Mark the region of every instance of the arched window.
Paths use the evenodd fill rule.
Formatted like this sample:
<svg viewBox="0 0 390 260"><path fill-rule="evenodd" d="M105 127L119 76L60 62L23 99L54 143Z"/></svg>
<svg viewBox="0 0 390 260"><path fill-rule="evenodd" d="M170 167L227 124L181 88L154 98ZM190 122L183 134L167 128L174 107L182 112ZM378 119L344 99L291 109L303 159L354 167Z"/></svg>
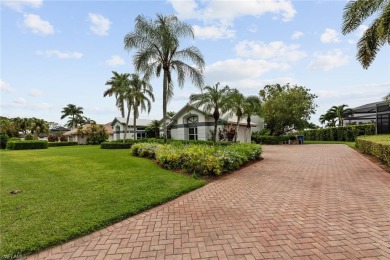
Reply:
<svg viewBox="0 0 390 260"><path fill-rule="evenodd" d="M196 116L191 116L187 118L188 130L188 139L191 140L198 140L198 128L197 130L198 117Z"/></svg>

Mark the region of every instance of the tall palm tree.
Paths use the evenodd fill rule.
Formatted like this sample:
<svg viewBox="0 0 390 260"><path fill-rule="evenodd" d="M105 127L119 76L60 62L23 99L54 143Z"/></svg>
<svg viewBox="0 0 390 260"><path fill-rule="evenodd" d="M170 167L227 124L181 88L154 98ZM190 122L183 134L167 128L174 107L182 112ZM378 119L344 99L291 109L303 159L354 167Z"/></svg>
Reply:
<svg viewBox="0 0 390 260"><path fill-rule="evenodd" d="M345 104L341 104L343 105L335 106L331 107L329 111L335 115L337 117L338 121L338 126L343 126L343 122L345 118L353 114L353 110L349 108L346 108L349 106Z"/></svg>
<svg viewBox="0 0 390 260"><path fill-rule="evenodd" d="M329 109L326 113L320 116L319 120L321 124L326 124L326 127L334 127L336 126L336 122L337 116L334 112Z"/></svg>
<svg viewBox="0 0 390 260"><path fill-rule="evenodd" d="M218 88L220 84L219 82L214 86L205 86L202 90L202 94L192 94L190 97L190 104L198 108L203 107L204 112L208 113L212 112L214 119L214 127L213 138L214 144L217 140L217 129L218 121L221 115L229 111L230 107L231 91L228 85L221 89Z"/></svg>
<svg viewBox="0 0 390 260"><path fill-rule="evenodd" d="M259 115L260 113L261 105L261 101L259 97L257 96L247 96L249 97L245 97L243 107L243 116L246 116L247 120L247 122L245 134L245 143L247 140L247 133L251 127L251 117L254 115Z"/></svg>
<svg viewBox="0 0 390 260"><path fill-rule="evenodd" d="M125 117L125 101L122 94L120 96L121 92L122 86L130 84L129 83L129 78L130 74L126 73L120 74L115 71L112 71L113 75L110 80L104 84L110 86L103 94L104 97L108 96L110 97L114 95L116 99L116 105L120 111L123 118Z"/></svg>
<svg viewBox="0 0 390 260"><path fill-rule="evenodd" d="M131 74L131 78L129 82L131 87L132 87L131 97L132 99L134 116L133 120L134 136L134 140L137 139L136 132L136 120L139 116L139 106L141 111L146 111L150 114L151 106L151 102L149 98L147 97L150 97L154 103L154 97L153 92L152 94L153 89L150 83L144 80L140 79L139 75L135 74Z"/></svg>
<svg viewBox="0 0 390 260"><path fill-rule="evenodd" d="M241 120L243 116L244 112L244 103L245 99L244 95L237 90L238 89L233 89L231 94L231 98L230 109L232 115L233 113L236 117L237 118L236 125L234 140L235 143L237 140L238 133L239 129L239 123Z"/></svg>
<svg viewBox="0 0 390 260"><path fill-rule="evenodd" d="M152 76L160 77L162 71L163 73L163 118L166 119L167 107L167 103L173 96L173 85L172 75L174 71L177 75L177 82L179 86L183 88L186 76L189 76L195 86L201 88L203 85L203 79L202 72L205 66L203 56L197 47L192 46L179 50L180 44L180 39L187 37L194 38L194 32L192 26L179 20L175 15L166 15L158 14L156 20L149 19L144 16L137 16L135 20L135 30L127 34L124 39L125 49L130 50L134 48L138 49L133 60L136 70L143 73L145 81L150 81ZM166 142L167 134L166 123L165 120L163 124L164 134L164 139ZM196 67L194 67L185 62L188 61Z"/></svg>
<svg viewBox="0 0 390 260"><path fill-rule="evenodd" d="M368 18L374 14L378 14L378 16L373 20L368 28L359 40L357 44L358 51L357 56L358 61L362 64L363 68L367 69L374 60L379 49L386 44L390 44L390 0L354 0L347 3L344 9L343 17L342 32L343 34L347 34L355 30Z"/></svg>
<svg viewBox="0 0 390 260"><path fill-rule="evenodd" d="M124 137L123 142L125 142L128 129L129 119L130 119L131 109L133 105L132 96L132 88L130 84L129 73L120 74L114 71L112 72L114 75L110 80L106 82L106 85L112 86L103 93L103 97L115 95L116 99L116 105L120 111L123 118L126 116L126 121L124 131ZM125 113L126 107L127 109L127 113Z"/></svg>
<svg viewBox="0 0 390 260"><path fill-rule="evenodd" d="M78 119L79 116L80 118L82 113L83 115L83 107L77 107L76 105L72 104L68 104L66 107L65 106L61 112L62 114L61 119L65 119L64 118L69 116L70 118L69 122L67 122L71 124L72 129L75 129L77 125Z"/></svg>

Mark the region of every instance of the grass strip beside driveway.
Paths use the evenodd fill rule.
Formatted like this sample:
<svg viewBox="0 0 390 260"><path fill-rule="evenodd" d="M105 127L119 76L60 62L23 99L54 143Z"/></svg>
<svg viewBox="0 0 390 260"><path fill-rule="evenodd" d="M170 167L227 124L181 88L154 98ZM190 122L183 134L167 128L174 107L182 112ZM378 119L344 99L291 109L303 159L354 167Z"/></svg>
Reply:
<svg viewBox="0 0 390 260"><path fill-rule="evenodd" d="M98 229L157 205L204 185L205 181L175 173L162 169L148 159L138 158L130 156L129 150L103 150L96 146L72 146L70 147L56 147L45 150L0 151L0 165L1 169L0 182L0 231L1 235L0 250L0 258L10 258L39 251L45 248L91 232ZM18 189L22 192L13 195L9 192Z"/></svg>

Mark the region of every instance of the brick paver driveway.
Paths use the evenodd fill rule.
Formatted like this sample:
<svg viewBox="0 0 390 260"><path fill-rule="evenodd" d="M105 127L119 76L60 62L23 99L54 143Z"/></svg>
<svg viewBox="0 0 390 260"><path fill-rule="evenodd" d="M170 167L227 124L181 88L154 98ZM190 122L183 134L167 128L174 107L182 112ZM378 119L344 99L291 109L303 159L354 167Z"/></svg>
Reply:
<svg viewBox="0 0 390 260"><path fill-rule="evenodd" d="M359 258L390 259L390 175L353 150L344 145L264 146L264 160L248 167L175 200L90 235L60 246L47 250L31 258L126 259L131 258L164 259L267 259L271 258L292 259L354 259Z"/></svg>

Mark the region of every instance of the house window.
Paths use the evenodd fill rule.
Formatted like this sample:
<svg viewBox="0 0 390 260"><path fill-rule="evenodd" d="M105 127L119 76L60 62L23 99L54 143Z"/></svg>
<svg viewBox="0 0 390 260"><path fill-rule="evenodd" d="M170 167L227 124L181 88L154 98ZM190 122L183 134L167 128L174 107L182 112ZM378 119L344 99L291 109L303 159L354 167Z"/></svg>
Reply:
<svg viewBox="0 0 390 260"><path fill-rule="evenodd" d="M198 128L197 130L198 117L196 116L191 116L187 118L188 130L188 139L191 140L198 140Z"/></svg>
<svg viewBox="0 0 390 260"><path fill-rule="evenodd" d="M189 130L189 140L198 140L198 134L197 127L190 127Z"/></svg>
<svg viewBox="0 0 390 260"><path fill-rule="evenodd" d="M146 137L146 133L144 132L140 132L142 133L137 133L137 139L145 139Z"/></svg>

